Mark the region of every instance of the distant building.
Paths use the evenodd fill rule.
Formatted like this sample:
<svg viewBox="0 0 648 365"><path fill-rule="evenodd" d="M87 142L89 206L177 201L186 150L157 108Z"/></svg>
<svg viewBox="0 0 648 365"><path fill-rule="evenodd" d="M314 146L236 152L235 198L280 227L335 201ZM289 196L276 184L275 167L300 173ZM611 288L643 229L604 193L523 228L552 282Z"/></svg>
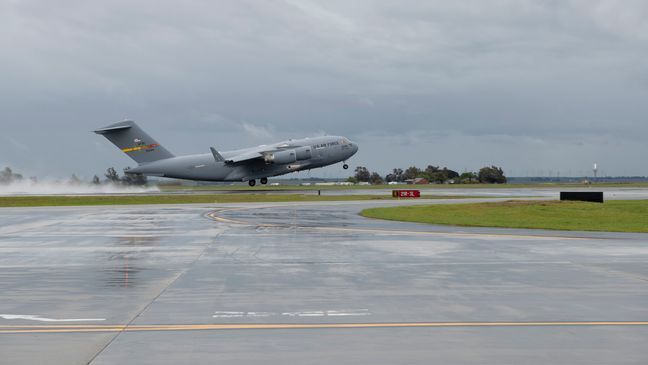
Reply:
<svg viewBox="0 0 648 365"><path fill-rule="evenodd" d="M409 179L405 180L406 184L429 184L429 182L427 179L423 178L417 178L413 179Z"/></svg>

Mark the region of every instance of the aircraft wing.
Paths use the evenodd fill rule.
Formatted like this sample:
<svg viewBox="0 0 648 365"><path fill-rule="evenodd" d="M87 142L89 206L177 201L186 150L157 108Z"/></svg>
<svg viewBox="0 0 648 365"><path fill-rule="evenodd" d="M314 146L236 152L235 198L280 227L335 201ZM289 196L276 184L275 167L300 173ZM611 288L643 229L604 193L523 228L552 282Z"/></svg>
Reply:
<svg viewBox="0 0 648 365"><path fill-rule="evenodd" d="M263 158L263 154L262 151L252 151L244 153L225 159L226 164L227 163L236 163Z"/></svg>
<svg viewBox="0 0 648 365"><path fill-rule="evenodd" d="M287 144L283 144L276 146L260 146L255 149L246 151L239 154L223 159L227 163L237 163L255 160L264 158L266 154L277 152L283 150L290 148L295 148L295 146ZM220 154L216 153L214 157L218 162ZM214 153L214 151L211 152Z"/></svg>

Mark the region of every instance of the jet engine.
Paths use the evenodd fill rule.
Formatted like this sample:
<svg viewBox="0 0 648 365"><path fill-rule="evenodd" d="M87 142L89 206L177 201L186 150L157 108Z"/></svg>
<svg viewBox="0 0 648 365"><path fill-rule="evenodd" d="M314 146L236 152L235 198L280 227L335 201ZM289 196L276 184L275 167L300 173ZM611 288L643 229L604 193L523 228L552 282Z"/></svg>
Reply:
<svg viewBox="0 0 648 365"><path fill-rule="evenodd" d="M303 146L305 147L300 147L295 150L296 152L296 159L299 160L306 160L311 158L312 157L311 152L311 147L309 146Z"/></svg>
<svg viewBox="0 0 648 365"><path fill-rule="evenodd" d="M286 150L282 151L274 152L266 154L264 158L266 163L286 164L295 162L297 160L296 151L294 150Z"/></svg>

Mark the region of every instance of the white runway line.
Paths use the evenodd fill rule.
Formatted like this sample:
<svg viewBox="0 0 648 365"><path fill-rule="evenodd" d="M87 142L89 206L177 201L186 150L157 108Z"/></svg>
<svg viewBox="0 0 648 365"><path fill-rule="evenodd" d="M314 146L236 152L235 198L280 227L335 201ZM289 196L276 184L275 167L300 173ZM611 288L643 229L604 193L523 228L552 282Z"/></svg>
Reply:
<svg viewBox="0 0 648 365"><path fill-rule="evenodd" d="M280 313L276 312L265 312L257 311L253 312L235 311L217 311L211 316L214 318L254 318L278 316L291 317L319 317L330 316L334 317L339 316L366 316L372 314L366 309L349 309L347 310L325 310L305 311L283 312Z"/></svg>
<svg viewBox="0 0 648 365"><path fill-rule="evenodd" d="M8 320L14 320L19 319L35 321L48 322L80 322L101 321L105 321L105 318L78 318L62 319L58 319L43 317L36 315L6 314L0 314L0 318Z"/></svg>

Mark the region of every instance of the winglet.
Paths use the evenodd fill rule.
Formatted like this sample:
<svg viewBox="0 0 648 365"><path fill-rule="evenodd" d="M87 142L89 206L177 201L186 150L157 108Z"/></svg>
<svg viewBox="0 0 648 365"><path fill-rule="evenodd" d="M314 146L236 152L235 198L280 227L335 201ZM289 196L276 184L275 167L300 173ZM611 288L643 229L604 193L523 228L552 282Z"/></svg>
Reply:
<svg viewBox="0 0 648 365"><path fill-rule="evenodd" d="M211 147L210 148L210 149L214 158L216 162L224 162L224 158L222 156L215 148Z"/></svg>

